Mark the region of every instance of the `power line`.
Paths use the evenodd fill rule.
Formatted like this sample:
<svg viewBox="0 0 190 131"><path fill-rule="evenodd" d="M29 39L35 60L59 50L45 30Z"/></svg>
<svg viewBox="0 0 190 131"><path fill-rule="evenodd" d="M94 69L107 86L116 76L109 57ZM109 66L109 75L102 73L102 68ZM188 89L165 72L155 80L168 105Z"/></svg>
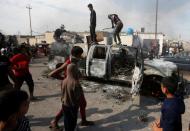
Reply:
<svg viewBox="0 0 190 131"><path fill-rule="evenodd" d="M31 11L30 11L32 8L29 4L26 8L29 10L29 15L30 27L30 34L32 37L32 30L31 17Z"/></svg>

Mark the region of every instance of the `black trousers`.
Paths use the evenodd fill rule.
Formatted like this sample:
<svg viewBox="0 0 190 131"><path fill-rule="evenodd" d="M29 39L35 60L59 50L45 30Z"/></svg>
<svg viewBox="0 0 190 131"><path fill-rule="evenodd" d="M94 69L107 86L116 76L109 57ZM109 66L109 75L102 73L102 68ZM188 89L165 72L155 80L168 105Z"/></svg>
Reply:
<svg viewBox="0 0 190 131"><path fill-rule="evenodd" d="M113 34L114 38L114 40L117 44L117 41L116 36L118 39L119 43L121 43L120 35L119 34L121 31L123 27L123 23L122 22L118 22L116 26L115 27Z"/></svg>
<svg viewBox="0 0 190 131"><path fill-rule="evenodd" d="M63 106L64 111L63 115L64 113L64 121L65 131L74 131L76 127L77 123L77 117L78 111L78 107L69 107Z"/></svg>
<svg viewBox="0 0 190 131"><path fill-rule="evenodd" d="M91 41L94 42L96 42L96 35L95 30L96 26L92 25L91 24L90 29Z"/></svg>
<svg viewBox="0 0 190 131"><path fill-rule="evenodd" d="M34 83L32 77L33 76L29 73L27 73L27 74L21 77L17 77L17 82L15 83L15 87L16 89L20 89L23 84L24 81L26 81L26 85L27 84L29 88L29 92L32 93L34 92Z"/></svg>

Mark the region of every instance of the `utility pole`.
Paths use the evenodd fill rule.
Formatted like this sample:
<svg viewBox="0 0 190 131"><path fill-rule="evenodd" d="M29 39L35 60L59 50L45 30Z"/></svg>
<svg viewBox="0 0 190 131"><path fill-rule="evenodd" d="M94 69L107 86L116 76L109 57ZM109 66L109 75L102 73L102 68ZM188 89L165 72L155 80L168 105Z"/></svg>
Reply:
<svg viewBox="0 0 190 131"><path fill-rule="evenodd" d="M31 12L30 11L32 8L29 4L26 8L29 10L29 15L30 27L30 34L32 37L32 30L31 17Z"/></svg>
<svg viewBox="0 0 190 131"><path fill-rule="evenodd" d="M159 45L157 44L159 44L157 40L157 28L158 14L158 0L156 0L156 12L155 25L155 37L153 49L153 57L157 57L158 59L159 49Z"/></svg>
<svg viewBox="0 0 190 131"><path fill-rule="evenodd" d="M156 0L156 14L155 27L155 41L157 45L157 27L158 15L158 0Z"/></svg>

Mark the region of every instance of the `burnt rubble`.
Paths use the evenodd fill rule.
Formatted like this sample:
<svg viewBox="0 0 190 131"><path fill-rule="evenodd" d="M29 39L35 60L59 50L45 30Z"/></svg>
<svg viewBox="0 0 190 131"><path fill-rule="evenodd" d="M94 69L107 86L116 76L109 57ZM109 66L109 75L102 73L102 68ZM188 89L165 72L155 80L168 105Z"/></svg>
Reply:
<svg viewBox="0 0 190 131"><path fill-rule="evenodd" d="M84 92L88 93L92 93L100 91L103 92L103 93L107 99L113 99L116 103L120 104L118 103L125 102L127 100L129 100L131 95L130 94L130 89L126 84L125 88L123 85L115 84L109 84L106 82L101 82L103 81L99 82L101 83L87 80L83 80L82 79L81 84L84 90Z"/></svg>

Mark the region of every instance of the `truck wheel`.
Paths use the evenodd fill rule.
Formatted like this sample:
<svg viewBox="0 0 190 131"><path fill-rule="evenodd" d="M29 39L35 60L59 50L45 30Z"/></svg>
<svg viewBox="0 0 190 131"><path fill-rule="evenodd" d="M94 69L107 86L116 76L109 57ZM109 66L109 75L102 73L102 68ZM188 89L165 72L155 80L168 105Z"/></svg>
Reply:
<svg viewBox="0 0 190 131"><path fill-rule="evenodd" d="M151 75L153 76L144 76L143 82L141 88L141 94L147 96L145 95L149 96L158 97L162 97L163 95L161 89L161 83L162 77L160 76L155 76Z"/></svg>

